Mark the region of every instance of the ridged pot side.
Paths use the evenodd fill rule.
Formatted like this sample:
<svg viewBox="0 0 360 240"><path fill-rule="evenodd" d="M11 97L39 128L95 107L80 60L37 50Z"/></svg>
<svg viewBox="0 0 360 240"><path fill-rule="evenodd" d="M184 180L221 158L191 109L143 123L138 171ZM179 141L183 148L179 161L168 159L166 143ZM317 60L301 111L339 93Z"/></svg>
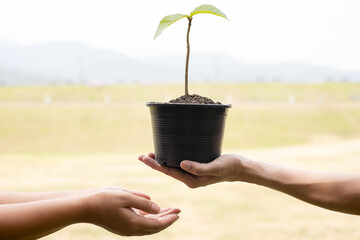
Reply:
<svg viewBox="0 0 360 240"><path fill-rule="evenodd" d="M228 110L232 105L209 104L205 105L199 104L174 104L148 103L147 105L150 109L156 159L160 164L173 167L179 167L181 160L191 160L203 163L207 163L215 159L221 155L221 150L223 139L225 122Z"/></svg>

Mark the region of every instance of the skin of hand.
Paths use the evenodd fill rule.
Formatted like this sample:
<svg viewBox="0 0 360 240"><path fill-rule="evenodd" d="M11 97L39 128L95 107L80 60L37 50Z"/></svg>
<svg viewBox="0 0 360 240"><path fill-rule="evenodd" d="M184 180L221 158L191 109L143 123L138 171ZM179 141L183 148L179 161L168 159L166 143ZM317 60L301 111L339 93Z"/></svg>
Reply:
<svg viewBox="0 0 360 240"><path fill-rule="evenodd" d="M240 171L246 169L238 166L243 165L250 161L240 155L232 154L225 154L219 157L213 161L207 164L190 161L186 160L182 161L180 165L181 169L176 168L172 167L168 167L160 165L155 159L155 153L149 153L148 156L140 155L138 159L144 163L148 166L154 169L172 177L182 182L191 188L195 188L205 186L207 185L225 181L236 181L240 180L238 176L245 176L245 172L240 174ZM241 157L242 161L239 160Z"/></svg>
<svg viewBox="0 0 360 240"><path fill-rule="evenodd" d="M181 210L174 208L170 208L162 210L152 201L148 195L141 193L126 190L116 187L101 187L103 188L80 191L76 194L71 190L73 196L59 197L58 193L56 198L48 198L41 200L18 203L0 205L0 239L17 240L37 239L59 230L69 225L77 223L90 223L104 228L116 234L126 236L153 234L166 228L176 221ZM50 195L55 196L52 192ZM27 197L30 193L26 193Z"/></svg>
<svg viewBox="0 0 360 240"><path fill-rule="evenodd" d="M355 173L325 172L310 171L272 164L255 160L251 160L239 155L233 154L227 154L223 155L209 163L205 164L189 161L182 161L180 165L181 169L162 166L155 161L155 155L151 152L148 156L140 155L138 159L150 167L166 174L184 183L189 187L194 188L224 181L240 181L252 183L273 189L284 193L314 205L331 210L351 214L360 215L360 173Z"/></svg>
<svg viewBox="0 0 360 240"><path fill-rule="evenodd" d="M169 208L161 210L158 206L149 199L143 196L141 196L142 194L116 190L106 190L95 193L90 204L90 209L92 209L88 217L90 223L92 223L104 228L116 234L126 236L138 236L152 234L156 233L168 227L178 219L179 209L173 208Z"/></svg>

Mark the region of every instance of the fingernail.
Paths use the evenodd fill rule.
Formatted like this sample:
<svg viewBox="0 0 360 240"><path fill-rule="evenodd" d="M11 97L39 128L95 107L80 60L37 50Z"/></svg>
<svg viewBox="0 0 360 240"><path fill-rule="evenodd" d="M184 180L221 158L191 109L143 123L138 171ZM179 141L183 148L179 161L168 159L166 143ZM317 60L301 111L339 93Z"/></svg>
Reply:
<svg viewBox="0 0 360 240"><path fill-rule="evenodd" d="M158 213L160 211L160 207L158 206L154 203L152 203L151 208L151 209L154 213Z"/></svg>

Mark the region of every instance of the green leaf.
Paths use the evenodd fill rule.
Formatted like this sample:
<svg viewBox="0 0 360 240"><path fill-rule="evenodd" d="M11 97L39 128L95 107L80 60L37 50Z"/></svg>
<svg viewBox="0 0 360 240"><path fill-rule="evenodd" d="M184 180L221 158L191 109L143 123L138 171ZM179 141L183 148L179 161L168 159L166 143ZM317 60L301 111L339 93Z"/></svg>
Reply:
<svg viewBox="0 0 360 240"><path fill-rule="evenodd" d="M195 14L206 13L207 13L222 17L226 19L228 19L226 15L221 11L215 7L211 5L205 4L196 8L190 13L190 17L194 16Z"/></svg>
<svg viewBox="0 0 360 240"><path fill-rule="evenodd" d="M169 15L164 17L160 22L155 34L154 39L155 39L161 34L163 30L172 24L181 19L190 16L183 14L172 14L174 15Z"/></svg>

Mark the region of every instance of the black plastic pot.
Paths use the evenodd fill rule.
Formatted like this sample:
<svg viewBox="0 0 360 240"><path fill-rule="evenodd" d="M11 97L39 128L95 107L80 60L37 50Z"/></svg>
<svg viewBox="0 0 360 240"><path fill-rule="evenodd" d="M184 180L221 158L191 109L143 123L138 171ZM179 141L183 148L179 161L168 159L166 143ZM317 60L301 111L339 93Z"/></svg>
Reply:
<svg viewBox="0 0 360 240"><path fill-rule="evenodd" d="M152 124L154 145L155 149L156 161L162 165L174 167L179 167L182 160L190 160L205 163L210 162L221 155L221 150L226 116L227 112L231 105L207 104L175 104L153 103L146 103L150 109Z"/></svg>

